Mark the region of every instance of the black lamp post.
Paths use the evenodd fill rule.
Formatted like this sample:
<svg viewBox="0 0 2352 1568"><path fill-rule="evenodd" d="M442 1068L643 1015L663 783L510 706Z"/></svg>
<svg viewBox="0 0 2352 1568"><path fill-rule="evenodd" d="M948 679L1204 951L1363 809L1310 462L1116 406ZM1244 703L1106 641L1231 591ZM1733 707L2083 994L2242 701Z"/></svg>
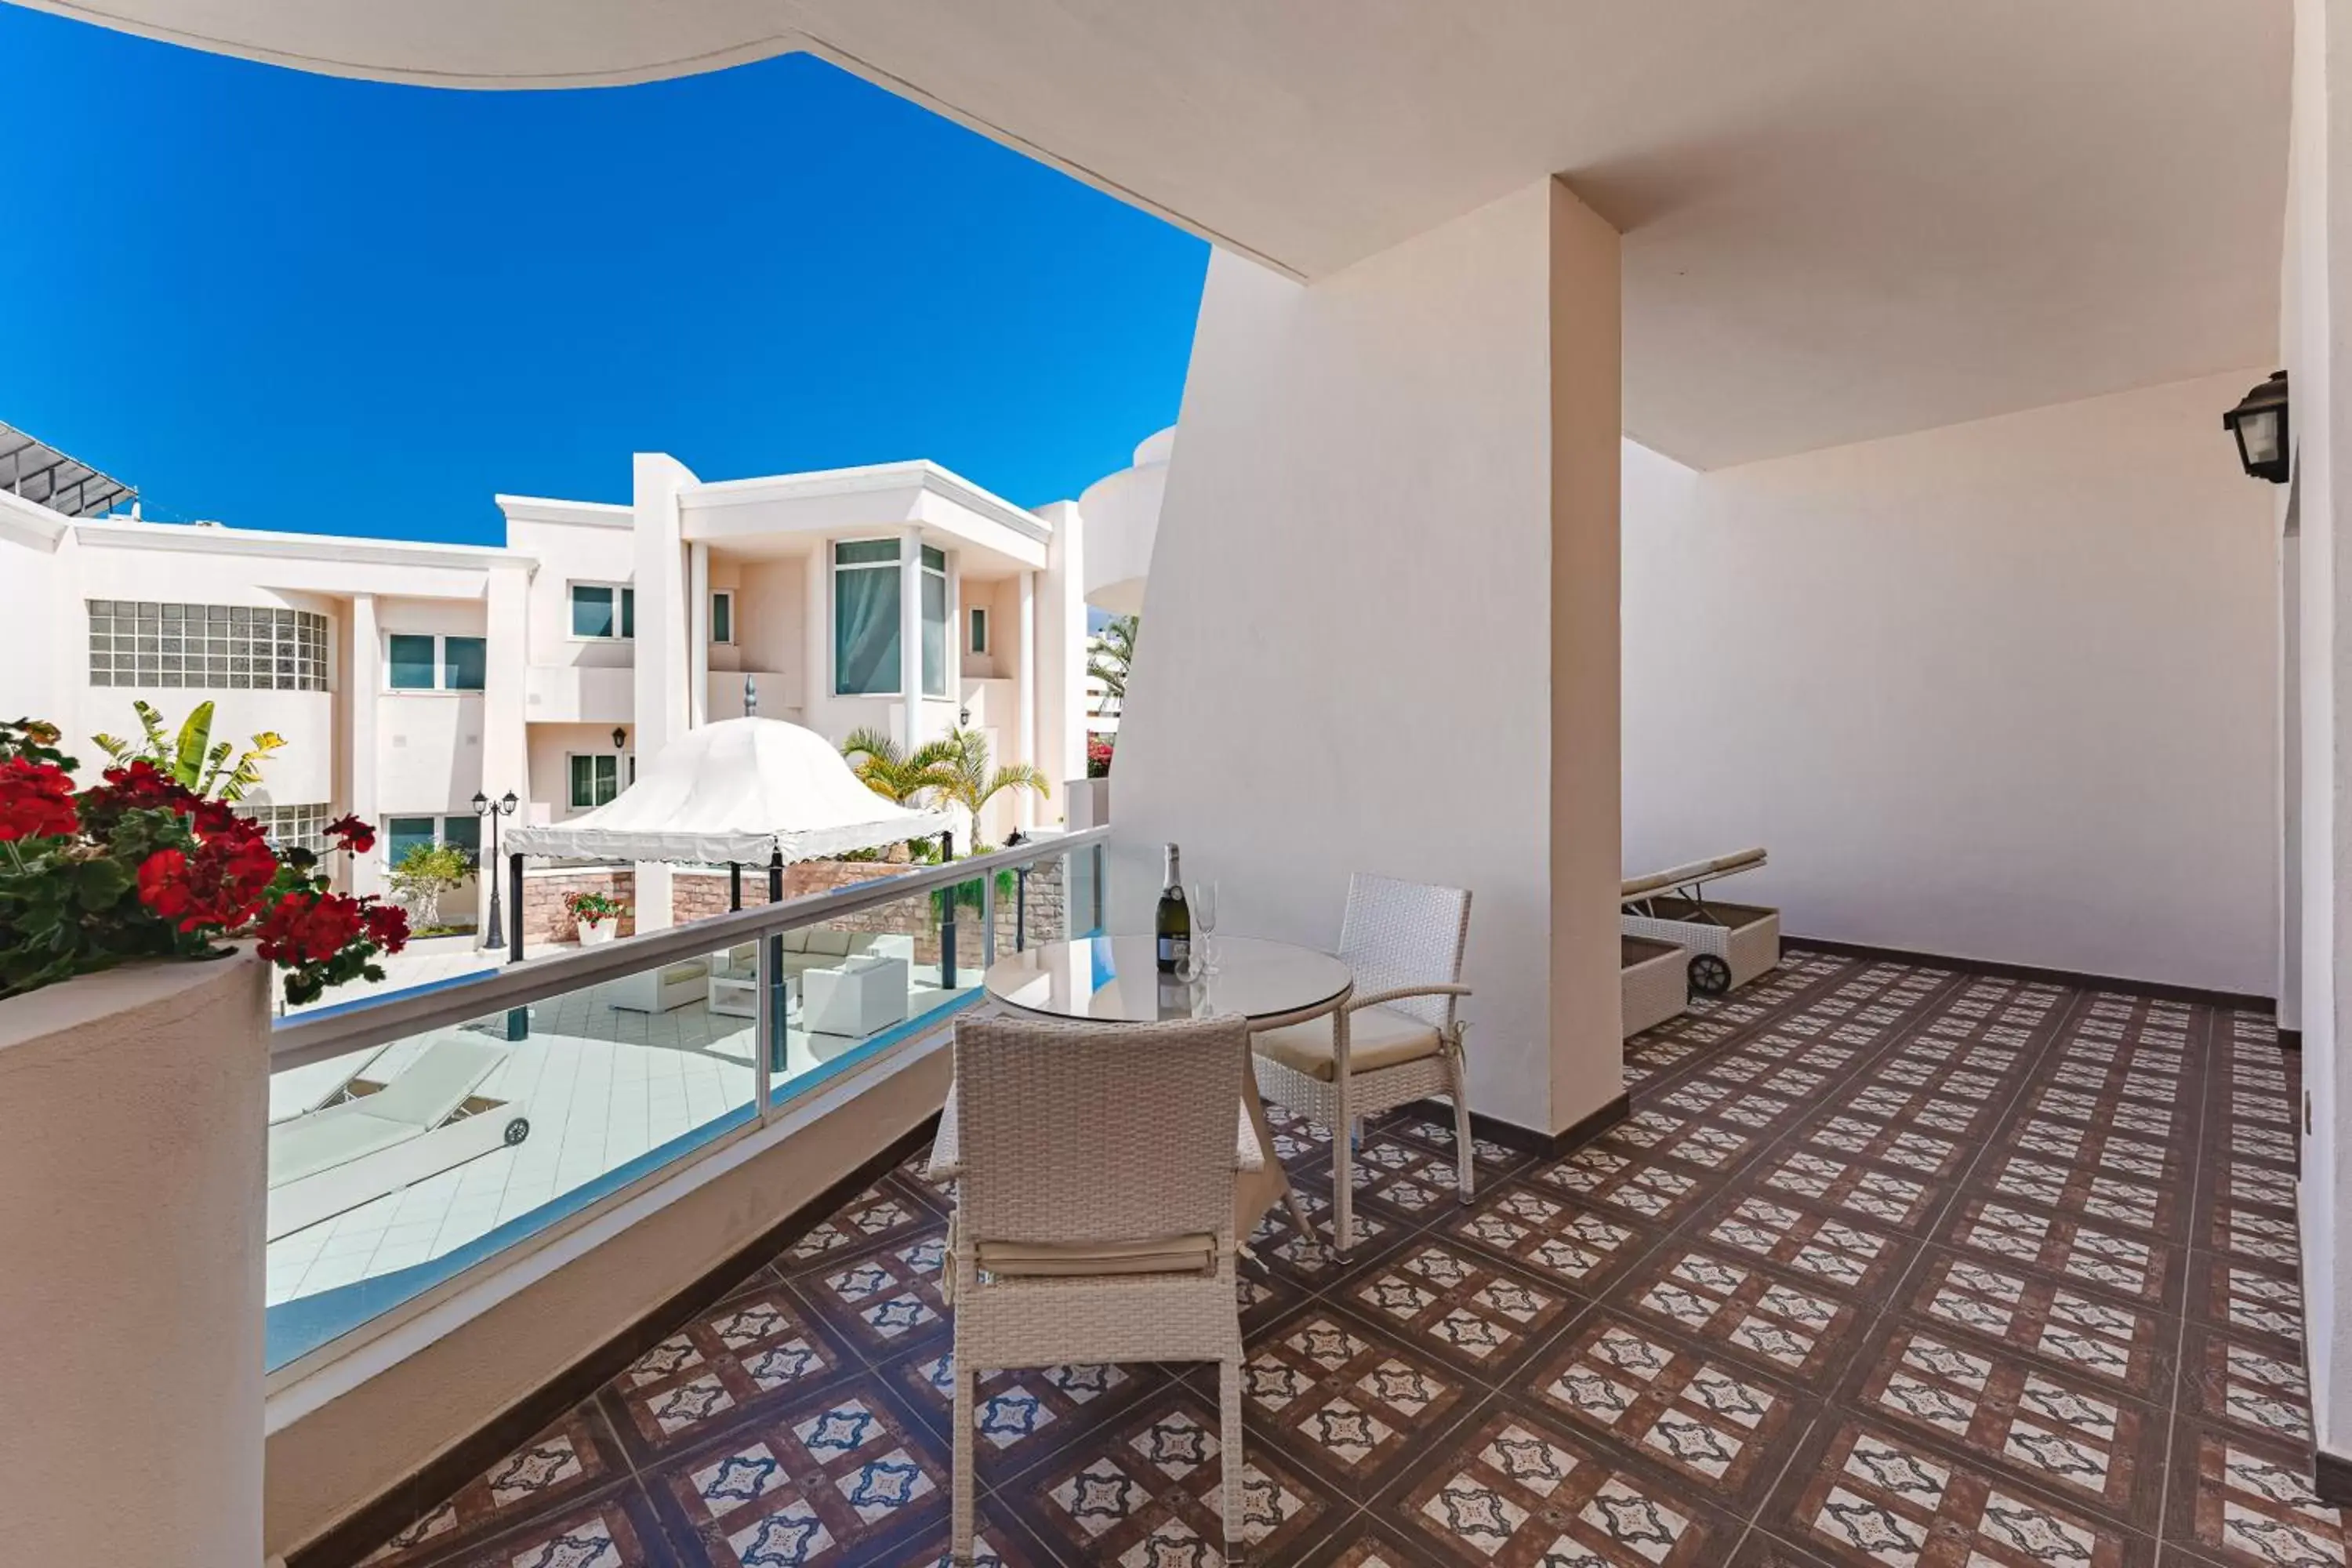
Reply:
<svg viewBox="0 0 2352 1568"><path fill-rule="evenodd" d="M2243 468L2249 476L2278 483L2287 483L2292 470L2289 417L2289 387L2287 373L2282 369L2253 388L2223 417L2224 426L2234 436Z"/></svg>
<svg viewBox="0 0 2352 1568"><path fill-rule="evenodd" d="M499 818L514 814L520 804L511 791L495 802L478 790L471 801L478 818L488 817L491 840L486 864L490 867L491 890L488 917L489 931L485 946L487 950L502 950L506 942L500 913L499 889L497 872L499 862L498 845Z"/></svg>

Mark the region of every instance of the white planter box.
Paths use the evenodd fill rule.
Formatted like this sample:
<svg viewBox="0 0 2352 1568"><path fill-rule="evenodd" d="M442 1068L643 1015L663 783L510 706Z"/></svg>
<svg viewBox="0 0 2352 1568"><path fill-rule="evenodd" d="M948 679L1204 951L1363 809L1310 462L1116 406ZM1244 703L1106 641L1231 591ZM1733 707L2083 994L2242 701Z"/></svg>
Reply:
<svg viewBox="0 0 2352 1568"><path fill-rule="evenodd" d="M577 922L579 944L583 947L600 945L610 942L617 935L617 919L593 923L583 921Z"/></svg>
<svg viewBox="0 0 2352 1568"><path fill-rule="evenodd" d="M10 1563L262 1563L264 1238L269 968L248 950L218 961L137 963L0 1003L0 1256L12 1286L0 1289L0 1385L7 1388L8 1434L0 1439L0 1510ZM137 1482L123 1484L125 1434L136 1434Z"/></svg>

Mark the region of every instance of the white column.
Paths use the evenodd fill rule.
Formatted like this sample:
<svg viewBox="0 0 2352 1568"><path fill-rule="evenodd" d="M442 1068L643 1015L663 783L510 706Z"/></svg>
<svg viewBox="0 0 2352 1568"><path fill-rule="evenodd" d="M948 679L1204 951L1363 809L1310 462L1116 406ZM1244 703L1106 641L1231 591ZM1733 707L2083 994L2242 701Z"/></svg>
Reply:
<svg viewBox="0 0 2352 1568"><path fill-rule="evenodd" d="M1018 618L1016 648L1015 710L1016 748L1019 761L1042 767L1037 752L1036 572L1025 571L1018 575ZM1038 797L1030 791L1018 791L1018 820L1024 832L1036 826Z"/></svg>
<svg viewBox="0 0 2352 1568"><path fill-rule="evenodd" d="M804 601L801 709L803 724L838 741L824 725L834 687L832 653L833 542L819 537L807 558L803 581Z"/></svg>
<svg viewBox="0 0 2352 1568"><path fill-rule="evenodd" d="M708 722L709 679L709 664L710 601L709 544L698 541L688 545L688 575L687 611L688 662L688 727L699 727Z"/></svg>
<svg viewBox="0 0 2352 1568"><path fill-rule="evenodd" d="M961 552L953 548L944 551L945 578L945 623L943 628L944 690L949 702L960 710L962 704L962 651L965 645L961 596Z"/></svg>
<svg viewBox="0 0 2352 1568"><path fill-rule="evenodd" d="M1323 946L1336 930L1352 871L1366 869L1476 890L1464 981L1474 988L1470 1097L1480 1109L1548 1136L1623 1106L1615 915L1619 879L1617 237L1557 180L1531 184L1309 286L1222 251L1212 255L1147 585L1138 655L1118 732L1111 920L1134 921L1150 904L1155 846L1181 842L1188 871L1220 879L1231 929ZM1410 733L1417 755L1482 758L1479 768L1397 771L1364 755L1363 736ZM1431 532L1430 497L1480 521L1474 534Z"/></svg>
<svg viewBox="0 0 2352 1568"><path fill-rule="evenodd" d="M681 491L697 482L689 470L667 455L639 453L634 458L634 522L635 533L634 675L634 741L641 766L688 729L687 573L678 501ZM639 863L635 868L635 925L641 932L671 925L670 868L661 863Z"/></svg>
<svg viewBox="0 0 2352 1568"><path fill-rule="evenodd" d="M527 775L527 622L528 571L518 563L492 567L486 588L486 679L483 711L481 793L494 802L511 790L520 803L530 799ZM478 920L487 922L491 883L504 872L502 867L485 865L485 875L477 879ZM501 818L501 828L523 817L520 804L515 816ZM490 847L487 822L481 848L487 857ZM487 923L478 927L487 938Z"/></svg>
<svg viewBox="0 0 2352 1568"><path fill-rule="evenodd" d="M1063 500L1038 509L1037 514L1051 526L1046 569L1037 583L1041 603L1036 609L1038 764L1057 792L1050 813L1066 816L1066 783L1085 776L1087 626L1083 524L1077 506Z"/></svg>
<svg viewBox="0 0 2352 1568"><path fill-rule="evenodd" d="M910 526L903 531L900 545L900 683L904 712L903 743L909 753L923 744L921 661L921 559L922 539L920 528Z"/></svg>
<svg viewBox="0 0 2352 1568"><path fill-rule="evenodd" d="M378 704L383 680L382 670L383 646L374 595L355 594L351 600L350 623L352 655L345 675L351 731L342 740L348 749L349 809L351 814L381 828L378 814ZM382 844L373 852L351 858L351 888L354 894L382 893L383 889Z"/></svg>

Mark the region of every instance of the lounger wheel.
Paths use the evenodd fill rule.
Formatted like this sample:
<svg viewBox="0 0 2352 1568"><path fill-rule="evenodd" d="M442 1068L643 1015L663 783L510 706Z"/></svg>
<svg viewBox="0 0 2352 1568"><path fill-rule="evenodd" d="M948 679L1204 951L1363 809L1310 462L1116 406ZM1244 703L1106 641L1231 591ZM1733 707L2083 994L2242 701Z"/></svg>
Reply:
<svg viewBox="0 0 2352 1568"><path fill-rule="evenodd" d="M1692 991L1699 995L1717 996L1727 994L1731 987L1731 971L1725 959L1711 953L1698 953L1691 958L1688 967L1689 984Z"/></svg>
<svg viewBox="0 0 2352 1568"><path fill-rule="evenodd" d="M509 1147L520 1145L528 1138L530 1125L526 1118L517 1117L509 1121L503 1131L503 1143Z"/></svg>

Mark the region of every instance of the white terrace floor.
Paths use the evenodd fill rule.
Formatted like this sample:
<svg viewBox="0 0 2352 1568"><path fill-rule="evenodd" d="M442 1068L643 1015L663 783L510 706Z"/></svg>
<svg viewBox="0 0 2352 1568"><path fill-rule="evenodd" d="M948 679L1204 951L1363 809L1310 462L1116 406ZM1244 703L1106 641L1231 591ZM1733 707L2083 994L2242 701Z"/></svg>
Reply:
<svg viewBox="0 0 2352 1568"><path fill-rule="evenodd" d="M530 1123L527 1139L273 1241L267 1247L267 1303L272 1307L432 1261L753 1101L755 1066L751 1020L709 1013L699 1001L656 1015L611 1007L604 986L533 1006L530 1031L477 1092L508 1103ZM495 955L452 948L397 956L378 985L340 988L321 1006L492 968ZM274 1075L273 1121L311 1102L356 1064L349 1058ZM788 1029L786 1080L856 1048L860 1040ZM367 1067L366 1077L383 1082L425 1048L429 1036L394 1042ZM919 968L909 1012L914 1017L946 998L933 969Z"/></svg>

